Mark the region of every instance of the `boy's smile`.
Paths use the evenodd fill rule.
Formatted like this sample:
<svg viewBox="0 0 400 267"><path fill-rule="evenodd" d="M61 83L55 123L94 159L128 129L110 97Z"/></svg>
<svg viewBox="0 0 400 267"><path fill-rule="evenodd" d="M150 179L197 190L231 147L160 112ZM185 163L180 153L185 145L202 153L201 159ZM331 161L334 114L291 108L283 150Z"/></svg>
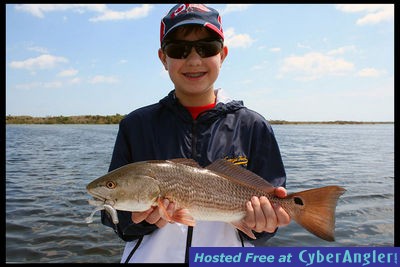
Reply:
<svg viewBox="0 0 400 267"><path fill-rule="evenodd" d="M196 72L194 73L184 73L185 76L190 79L194 79L199 78L207 74L205 73L207 72Z"/></svg>

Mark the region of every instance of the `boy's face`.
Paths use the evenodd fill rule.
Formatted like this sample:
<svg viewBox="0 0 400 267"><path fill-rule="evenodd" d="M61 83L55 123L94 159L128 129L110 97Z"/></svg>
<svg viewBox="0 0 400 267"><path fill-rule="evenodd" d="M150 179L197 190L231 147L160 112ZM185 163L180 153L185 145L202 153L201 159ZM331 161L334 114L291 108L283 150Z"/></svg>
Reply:
<svg viewBox="0 0 400 267"><path fill-rule="evenodd" d="M160 48L159 53L159 57L165 68L169 73L171 79L175 86L175 91L176 95L182 104L188 106L196 106L209 104L214 101L214 83L218 77L221 66L223 61L227 55L228 51L227 47L223 46L221 52L214 56L202 58L196 51L196 50L193 46L191 51L185 59L177 59L167 56ZM199 30L190 32L189 34L185 35L178 29L174 36L174 40L187 41L195 41L210 38L211 34L204 28L200 28Z"/></svg>

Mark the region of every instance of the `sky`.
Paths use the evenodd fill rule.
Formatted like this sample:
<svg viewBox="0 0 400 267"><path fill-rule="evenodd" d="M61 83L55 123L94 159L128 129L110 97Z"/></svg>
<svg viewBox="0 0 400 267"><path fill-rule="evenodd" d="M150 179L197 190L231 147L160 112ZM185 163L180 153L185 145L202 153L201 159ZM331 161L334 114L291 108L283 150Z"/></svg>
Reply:
<svg viewBox="0 0 400 267"><path fill-rule="evenodd" d="M362 121L394 121L394 4L208 4L220 12L225 38L229 53L222 66L215 88L222 88L224 94L235 100L242 100L247 107L256 111L269 120L306 121L332 121L339 120ZM6 115L53 116L100 115L127 114L138 108L157 102L175 88L158 58L160 22L174 4L162 4L6 4Z"/></svg>

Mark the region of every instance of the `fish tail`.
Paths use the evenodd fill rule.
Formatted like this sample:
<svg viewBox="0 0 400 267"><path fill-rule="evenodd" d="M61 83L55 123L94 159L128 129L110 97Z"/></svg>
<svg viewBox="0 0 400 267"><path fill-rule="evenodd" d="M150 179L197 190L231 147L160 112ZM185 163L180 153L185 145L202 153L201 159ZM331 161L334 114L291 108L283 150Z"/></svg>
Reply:
<svg viewBox="0 0 400 267"><path fill-rule="evenodd" d="M310 232L323 239L329 241L334 241L335 215L335 211L338 199L346 191L344 188L337 186L328 186L319 188L312 189L288 195L286 199L293 199L295 209L286 209L292 219Z"/></svg>

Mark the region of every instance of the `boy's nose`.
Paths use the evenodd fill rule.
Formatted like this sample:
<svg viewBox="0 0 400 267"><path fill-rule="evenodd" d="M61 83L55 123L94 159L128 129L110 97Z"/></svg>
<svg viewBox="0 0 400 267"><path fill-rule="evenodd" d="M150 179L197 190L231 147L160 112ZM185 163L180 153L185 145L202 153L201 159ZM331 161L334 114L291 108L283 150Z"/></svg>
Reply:
<svg viewBox="0 0 400 267"><path fill-rule="evenodd" d="M201 63L201 57L197 52L195 48L196 47L192 47L192 49L190 53L186 59L189 63L193 64L197 64Z"/></svg>

